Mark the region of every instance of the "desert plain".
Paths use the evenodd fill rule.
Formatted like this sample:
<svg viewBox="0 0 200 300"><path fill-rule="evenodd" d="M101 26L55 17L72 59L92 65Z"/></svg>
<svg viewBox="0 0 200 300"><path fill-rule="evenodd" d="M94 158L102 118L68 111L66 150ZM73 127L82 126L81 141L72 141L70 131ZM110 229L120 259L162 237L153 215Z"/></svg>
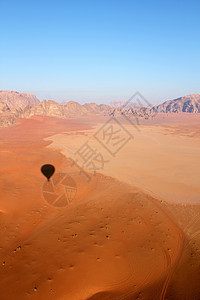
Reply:
<svg viewBox="0 0 200 300"><path fill-rule="evenodd" d="M131 124L128 120L102 117L71 119L62 119L51 117L35 116L29 119L19 119L18 125L0 129L0 289L0 300L31 299L57 299L61 300L102 299L200 299L200 167L200 114L193 114L160 114L151 120L140 120ZM66 202L64 198L57 200L62 187L52 190L55 186L55 179L57 175L72 179L75 190L71 201ZM41 166L46 163L53 164L56 170L49 184L40 171ZM88 164L89 150L94 151L91 157L96 158L96 165ZM116 134L115 139L104 130L108 126ZM118 140L121 130L123 136Z"/></svg>

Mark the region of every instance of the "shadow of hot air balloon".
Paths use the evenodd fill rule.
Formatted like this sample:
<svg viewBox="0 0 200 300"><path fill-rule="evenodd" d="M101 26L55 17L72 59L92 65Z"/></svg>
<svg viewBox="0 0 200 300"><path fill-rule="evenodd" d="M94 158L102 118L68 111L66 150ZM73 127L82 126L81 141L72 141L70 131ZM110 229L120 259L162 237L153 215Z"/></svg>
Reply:
<svg viewBox="0 0 200 300"><path fill-rule="evenodd" d="M46 164L41 167L41 171L43 174L47 179L49 181L52 176L53 175L55 171L55 167L53 165L49 164Z"/></svg>

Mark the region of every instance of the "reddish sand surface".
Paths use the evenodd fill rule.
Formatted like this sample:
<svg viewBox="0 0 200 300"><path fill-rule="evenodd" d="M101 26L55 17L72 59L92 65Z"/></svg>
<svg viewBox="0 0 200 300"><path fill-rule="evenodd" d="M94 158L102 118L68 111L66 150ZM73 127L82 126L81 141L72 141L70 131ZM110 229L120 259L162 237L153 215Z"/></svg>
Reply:
<svg viewBox="0 0 200 300"><path fill-rule="evenodd" d="M76 150L104 123L105 119L72 119L64 120L48 117L36 117L21 120L17 126L0 129L0 251L0 299L114 299L200 299L200 229L200 208L198 172L200 136L199 129L199 116L186 115L158 116L156 120L141 122L141 132L134 134L135 149L131 143L125 146L116 158L113 158L105 169L89 179L70 158L70 150ZM55 193L61 193L63 186L58 187L56 181L64 175L67 183L75 184L75 191L71 200L66 203L66 198L58 198L50 189L55 188ZM49 184L40 171L41 166L46 163L54 164L56 172ZM179 168L179 172L175 172L174 168ZM162 155L164 150L169 155ZM132 130L125 123L126 128Z"/></svg>

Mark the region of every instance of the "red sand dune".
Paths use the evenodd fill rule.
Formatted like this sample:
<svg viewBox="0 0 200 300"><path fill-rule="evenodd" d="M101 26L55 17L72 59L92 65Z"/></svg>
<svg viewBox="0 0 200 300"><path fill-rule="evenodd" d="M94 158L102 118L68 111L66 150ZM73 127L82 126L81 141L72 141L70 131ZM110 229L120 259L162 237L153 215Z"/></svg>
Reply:
<svg viewBox="0 0 200 300"><path fill-rule="evenodd" d="M51 142L43 140L58 133L72 133L82 134L93 125L96 120L64 120L48 117L33 117L35 118L21 120L19 125L8 128L1 129L0 152L0 194L0 222L1 226L0 241L0 292L2 300L31 299L114 299L200 299L200 293L199 282L200 278L199 265L200 260L199 217L199 205L166 204L158 197L153 197L140 189L111 177L98 174L88 183L84 174L80 174L76 166L71 166L71 160L66 157L58 150L47 147ZM46 163L54 164L57 173L66 173L72 177L76 184L77 192L72 203L60 208L49 205L43 194L45 179L40 170L40 166ZM163 125L172 130L173 125Z"/></svg>

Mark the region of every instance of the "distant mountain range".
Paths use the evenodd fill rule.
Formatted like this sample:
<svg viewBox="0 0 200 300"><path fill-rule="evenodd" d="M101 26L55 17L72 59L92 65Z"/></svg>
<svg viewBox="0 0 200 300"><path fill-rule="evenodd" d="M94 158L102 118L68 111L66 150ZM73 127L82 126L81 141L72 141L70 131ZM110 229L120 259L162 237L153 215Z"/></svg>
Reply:
<svg viewBox="0 0 200 300"><path fill-rule="evenodd" d="M95 103L93 103L81 105L77 102L71 101L63 105L56 102L57 101L49 100L50 101L43 100L43 101L33 106L27 106L24 110L18 111L18 116L21 117L27 118L32 116L35 115L52 116L64 118L71 118L94 114L102 114L109 115L109 114L112 109L110 106L102 104L103 105L98 105Z"/></svg>
<svg viewBox="0 0 200 300"><path fill-rule="evenodd" d="M62 118L70 118L93 115L111 116L125 116L129 118L135 117L135 116L146 119L154 117L156 113L179 113L183 112L192 113L200 113L200 94L191 95L182 97L172 100L165 101L164 103L156 106L143 106L139 103L132 101L127 106L125 101L116 102L111 102L110 105L91 103L81 105L77 102L72 101L68 102L58 103L52 100L44 100L40 102L35 95L24 93L20 93L12 91L0 91L0 127L16 124L17 118L28 118L34 115L51 116Z"/></svg>
<svg viewBox="0 0 200 300"><path fill-rule="evenodd" d="M194 95L190 95L182 97L172 100L165 101L164 103L157 106L155 106L151 109L154 111L165 113L178 113L182 112L193 113L200 113L200 94L192 94Z"/></svg>

